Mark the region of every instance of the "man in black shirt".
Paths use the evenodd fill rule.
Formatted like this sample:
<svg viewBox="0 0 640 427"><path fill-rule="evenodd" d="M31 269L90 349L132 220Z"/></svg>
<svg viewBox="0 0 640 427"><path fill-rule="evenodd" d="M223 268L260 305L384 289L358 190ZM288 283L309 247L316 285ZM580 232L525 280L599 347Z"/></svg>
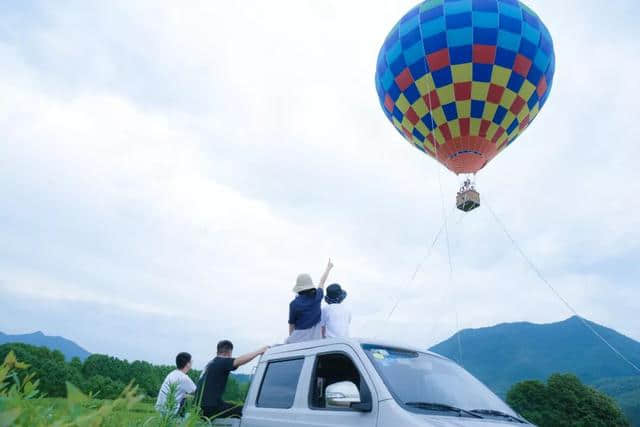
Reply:
<svg viewBox="0 0 640 427"><path fill-rule="evenodd" d="M232 357L233 345L229 340L223 340L218 343L217 348L217 356L207 364L198 382L196 393L196 402L198 402L202 410L202 415L208 418L213 417L226 418L234 416L241 417L242 413L242 409L241 405L236 405L223 401L222 398L228 379L230 372L236 370L237 368L250 362L258 356L263 354L268 348L267 346L253 352L234 358Z"/></svg>

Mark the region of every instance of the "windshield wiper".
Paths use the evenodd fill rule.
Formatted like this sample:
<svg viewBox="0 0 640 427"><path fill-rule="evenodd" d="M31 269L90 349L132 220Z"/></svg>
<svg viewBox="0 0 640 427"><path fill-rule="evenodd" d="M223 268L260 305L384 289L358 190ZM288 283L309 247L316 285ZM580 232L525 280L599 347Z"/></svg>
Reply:
<svg viewBox="0 0 640 427"><path fill-rule="evenodd" d="M422 409L434 411L445 412L456 412L460 416L464 415L469 416L476 418L483 418L482 416L476 413L459 408L449 405L440 403L428 402L406 402L405 405Z"/></svg>
<svg viewBox="0 0 640 427"><path fill-rule="evenodd" d="M475 414L479 414L498 417L507 418L513 421L520 423L527 424L527 422L519 418L507 413L501 411L489 409L475 409L468 411Z"/></svg>

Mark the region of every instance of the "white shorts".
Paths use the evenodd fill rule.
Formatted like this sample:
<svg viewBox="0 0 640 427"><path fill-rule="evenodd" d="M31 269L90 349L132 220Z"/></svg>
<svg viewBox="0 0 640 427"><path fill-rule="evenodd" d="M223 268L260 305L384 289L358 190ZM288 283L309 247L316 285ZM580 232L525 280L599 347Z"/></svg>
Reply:
<svg viewBox="0 0 640 427"><path fill-rule="evenodd" d="M285 343L288 344L301 342L322 339L322 327L320 322L311 328L298 330L294 330L292 334L286 339Z"/></svg>

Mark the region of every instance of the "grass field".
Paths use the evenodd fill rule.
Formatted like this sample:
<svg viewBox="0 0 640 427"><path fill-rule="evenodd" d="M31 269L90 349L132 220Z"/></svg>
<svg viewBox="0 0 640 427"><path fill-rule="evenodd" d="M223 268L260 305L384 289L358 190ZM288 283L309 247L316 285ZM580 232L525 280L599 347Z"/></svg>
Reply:
<svg viewBox="0 0 640 427"><path fill-rule="evenodd" d="M21 407L23 418L16 425L42 426L47 425L76 426L101 426L110 427L114 426L132 427L147 426L151 427L192 426L207 426L212 424L204 420L199 419L195 413L188 413L184 418L174 417L164 417L155 410L153 402L135 402L129 405L118 404L111 400L90 399L80 403L71 401L65 398L41 398L31 400L27 403L23 402ZM13 425L12 421L8 423L0 414L0 426ZM110 411L104 411L106 407L110 407Z"/></svg>
<svg viewBox="0 0 640 427"><path fill-rule="evenodd" d="M115 407L111 414L106 417L102 425L125 426L139 426L149 421L148 425L155 425L151 419L159 418L152 403L142 401L133 404L131 407L121 406ZM35 402L42 412L51 414L60 413L66 410L69 404L66 398L43 398ZM80 417L86 417L96 412L105 404L114 403L110 400L91 399L76 406L74 414Z"/></svg>
<svg viewBox="0 0 640 427"><path fill-rule="evenodd" d="M212 425L208 421L201 418L192 399L187 401L183 418L171 415L178 410L175 397L176 385L171 385L166 400L165 414L156 411L154 406L155 400L145 396L138 386L131 384L125 387L116 399L96 399L97 395L86 394L70 382L66 382L66 398L48 397L39 390L40 382L36 377L34 372L29 372L29 365L18 360L14 352L10 350L0 368L0 427L11 426L26 426L30 427L53 426L64 427L81 426L166 427L191 427Z"/></svg>

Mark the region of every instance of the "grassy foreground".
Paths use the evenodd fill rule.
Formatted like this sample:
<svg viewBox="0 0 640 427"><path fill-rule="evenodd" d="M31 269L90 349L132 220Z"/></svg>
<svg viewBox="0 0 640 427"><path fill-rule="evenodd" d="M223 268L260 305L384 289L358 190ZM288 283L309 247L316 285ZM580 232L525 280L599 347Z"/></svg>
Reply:
<svg viewBox="0 0 640 427"><path fill-rule="evenodd" d="M188 403L185 417L164 415L156 411L153 404L132 384L128 385L115 400L101 400L84 393L71 383L66 384L67 398L48 398L39 391L39 380L28 370L30 366L17 360L14 353L10 351L0 368L0 427L11 426L27 426L32 427L48 426L71 427L118 426L129 427L140 426L151 427L206 426L212 424L199 416L197 408ZM175 404L172 389L167 399L167 413L171 414Z"/></svg>
<svg viewBox="0 0 640 427"><path fill-rule="evenodd" d="M160 418L152 403L142 402L136 402L131 405L116 405L112 407L114 400L105 400L88 398L81 402L71 402L66 398L41 398L32 400L29 405L22 404L21 409L35 412L40 415L35 418L43 418L54 422L64 419L66 414L72 415L73 421L92 420L100 422L76 423L80 425L125 426L159 425ZM110 411L102 410L104 417L96 417L103 407L110 407ZM1 421L3 417L0 416L0 427L4 425ZM61 425L67 425L64 421Z"/></svg>

